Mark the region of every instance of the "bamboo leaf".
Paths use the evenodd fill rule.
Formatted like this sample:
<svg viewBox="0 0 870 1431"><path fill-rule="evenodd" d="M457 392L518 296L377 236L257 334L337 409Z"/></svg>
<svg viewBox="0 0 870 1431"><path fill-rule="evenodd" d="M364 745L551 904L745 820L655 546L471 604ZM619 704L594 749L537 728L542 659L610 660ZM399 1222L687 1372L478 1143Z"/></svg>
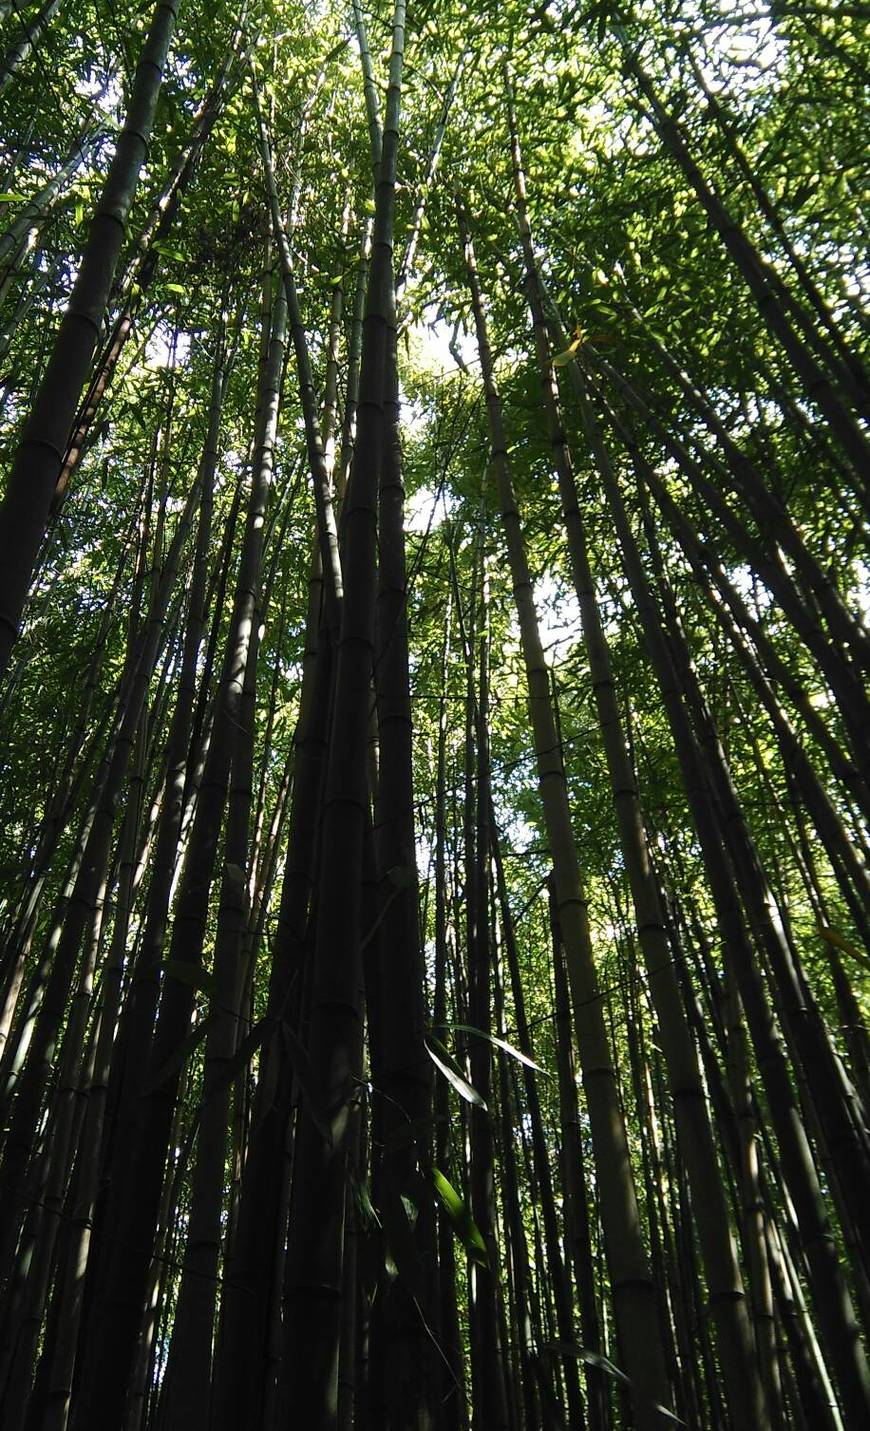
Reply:
<svg viewBox="0 0 870 1431"><path fill-rule="evenodd" d="M864 967L870 970L870 958L840 932L832 927L820 924L818 927L820 935L833 947L846 954Z"/></svg>
<svg viewBox="0 0 870 1431"><path fill-rule="evenodd" d="M465 1100L487 1112L487 1104L481 1095L466 1078L458 1064L446 1048L431 1035L423 1041L427 1051L434 1064Z"/></svg>
<svg viewBox="0 0 870 1431"><path fill-rule="evenodd" d="M435 1167L431 1167L431 1175L435 1190L457 1236L471 1259L484 1267L488 1265L488 1256L485 1241L465 1201L441 1171Z"/></svg>
<svg viewBox="0 0 870 1431"><path fill-rule="evenodd" d="M188 261L183 253L166 241L155 240L152 246L160 255L181 262Z"/></svg>
<svg viewBox="0 0 870 1431"><path fill-rule="evenodd" d="M330 1120L323 1098L317 1094L314 1074L307 1052L290 1026L285 1021L282 1025L282 1032L293 1071L303 1095L303 1106L329 1149L334 1145Z"/></svg>
<svg viewBox="0 0 870 1431"><path fill-rule="evenodd" d="M388 1270L393 1270L413 1297L418 1300L422 1298L424 1290L423 1268L404 1200L396 1194L389 1194L382 1199L378 1213L385 1237Z"/></svg>
<svg viewBox="0 0 870 1431"><path fill-rule="evenodd" d="M575 1357L586 1364L594 1367L626 1385L631 1386L631 1379L606 1357L577 1343L561 1341L549 1344L547 1350L558 1355Z"/></svg>
<svg viewBox="0 0 870 1431"><path fill-rule="evenodd" d="M577 336L564 351L556 355L552 359L553 367L560 368L567 365L574 357L582 341L582 336Z"/></svg>
<svg viewBox="0 0 870 1431"><path fill-rule="evenodd" d="M576 1357L586 1364L596 1368L631 1388L633 1384L630 1378L619 1368L606 1357L598 1353L573 1342L553 1342L544 1349L552 1354ZM652 1409L668 1422L674 1425L683 1427L687 1424L667 1408L658 1403L652 1403Z"/></svg>
<svg viewBox="0 0 870 1431"><path fill-rule="evenodd" d="M352 1183L356 1205L361 1218L366 1227L380 1226L380 1221L371 1199L370 1190L367 1179L361 1179L352 1175Z"/></svg>
<svg viewBox="0 0 870 1431"><path fill-rule="evenodd" d="M392 887L382 905L373 923L361 942L361 950L365 949L374 937L392 903L398 896L401 890L409 887L415 875L405 866L394 866L386 873Z"/></svg>
<svg viewBox="0 0 870 1431"><path fill-rule="evenodd" d="M254 1054L260 1047L268 1029L275 1021L270 1017L262 1017L253 1027L237 1047L232 1057L224 1061L218 1072L214 1074L208 1092L209 1099L230 1083L246 1068Z"/></svg>
<svg viewBox="0 0 870 1431"><path fill-rule="evenodd" d="M205 1037L212 1023L211 1015L199 1021L161 1066L156 1074L146 1085L142 1093L143 1097L149 1096L162 1087L174 1074L178 1072Z"/></svg>
<svg viewBox="0 0 870 1431"><path fill-rule="evenodd" d="M167 977L194 989L205 993L212 997L216 995L216 987L213 974L198 964L182 960L169 959L162 962L162 966Z"/></svg>
<svg viewBox="0 0 870 1431"><path fill-rule="evenodd" d="M520 1062L537 1071L550 1076L544 1068L527 1055L500 1037L486 1032L470 1025L458 1023L449 1026L454 1030L473 1034L486 1040L493 1045L501 1049Z"/></svg>

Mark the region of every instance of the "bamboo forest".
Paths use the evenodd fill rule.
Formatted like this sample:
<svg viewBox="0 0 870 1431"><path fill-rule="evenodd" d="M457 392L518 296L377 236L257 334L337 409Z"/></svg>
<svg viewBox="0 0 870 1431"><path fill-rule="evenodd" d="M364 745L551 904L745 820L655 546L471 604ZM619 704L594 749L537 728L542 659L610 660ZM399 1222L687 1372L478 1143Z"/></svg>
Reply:
<svg viewBox="0 0 870 1431"><path fill-rule="evenodd" d="M0 1428L13 1431L870 1431L870 453L867 3L845 0L0 0Z"/></svg>

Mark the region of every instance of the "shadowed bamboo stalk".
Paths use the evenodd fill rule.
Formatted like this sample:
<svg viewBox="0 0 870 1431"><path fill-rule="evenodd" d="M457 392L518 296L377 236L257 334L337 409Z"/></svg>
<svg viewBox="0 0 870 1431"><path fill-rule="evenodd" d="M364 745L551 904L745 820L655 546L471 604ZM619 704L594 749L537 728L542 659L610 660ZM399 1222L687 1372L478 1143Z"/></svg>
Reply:
<svg viewBox="0 0 870 1431"><path fill-rule="evenodd" d="M754 1344L697 1056L685 1015L664 920L660 892L647 845L636 782L614 684L609 648L600 613L590 561L585 523L579 505L571 456L566 440L547 333L547 325L528 215L525 180L510 79L505 71L517 218L525 258L527 293L533 320L535 343L553 464L556 470L575 590L580 606L583 634L637 929L664 1052L683 1158L693 1191L693 1203L729 1404L741 1425L764 1431L768 1424L761 1384L757 1378ZM609 460L601 444L593 452L598 467Z"/></svg>
<svg viewBox="0 0 870 1431"><path fill-rule="evenodd" d="M78 398L88 375L125 234L127 220L146 153L165 64L176 21L177 0L158 0L137 68L126 119L93 220L75 284L11 469L0 515L0 673L7 666L48 517Z"/></svg>
<svg viewBox="0 0 870 1431"><path fill-rule="evenodd" d="M61 0L45 0L35 15L26 21L19 19L19 33L14 43L0 61L0 95L8 88L20 68L26 63L34 49L38 48L44 34L60 6Z"/></svg>
<svg viewBox="0 0 870 1431"><path fill-rule="evenodd" d="M191 979L164 977L161 1005L147 1066L139 1073L140 1091L136 1115L125 1144L114 1147L115 1173L112 1184L113 1215L106 1228L108 1248L95 1297L96 1302L72 1424L76 1426L114 1426L123 1406L131 1372L155 1235L163 1175L179 1082L178 1052L190 1030L196 974ZM253 465L232 613L227 632L213 724L189 837L187 857L178 893L168 956L169 969L182 965L201 969L212 880L243 693L244 675L255 612L272 460L259 454ZM283 360L283 327L279 311L272 322L264 310L263 329L272 338L268 361L264 360L262 402L264 411L277 408ZM263 296L271 313L271 265L267 262ZM281 294L275 307L284 308Z"/></svg>
<svg viewBox="0 0 870 1431"><path fill-rule="evenodd" d="M369 797L366 763L375 620L377 492L385 441L385 382L394 320L393 235L405 25L404 2L399 0L393 12L390 70L376 189L373 243L364 325L356 447L344 512L343 572L344 598L336 656L335 715L329 750L322 820L322 860L309 1018L308 1053L317 1097L321 1100L330 1136L304 1110L298 1129L286 1283L282 1400L314 1431L335 1427L338 1413L337 1377L341 1338L346 1167L351 1119L350 1105L361 1072L362 896L363 852Z"/></svg>
<svg viewBox="0 0 870 1431"><path fill-rule="evenodd" d="M840 1382L845 1402L860 1417L864 1415L868 1396L868 1373L849 1292L837 1258L825 1204L807 1136L795 1100L787 1062L760 976L757 958L746 933L734 885L734 871L722 858L723 843L728 850L736 837L732 821L723 821L714 803L703 756L690 725L683 699L684 686L667 643L662 619L629 522L623 498L608 468L598 466L620 543L625 569L647 640L647 648L666 707L694 823L702 846L706 871L721 927L727 959L731 960L745 1010L760 1073L766 1088L771 1119L779 1144L786 1184L794 1203L811 1275L811 1284L832 1365ZM597 428L578 368L576 388L585 427L591 438ZM722 751L710 732L709 757L724 765ZM625 428L614 418L620 436Z"/></svg>
<svg viewBox="0 0 870 1431"><path fill-rule="evenodd" d="M536 616L531 582L513 490L502 417L473 252L461 201L458 206L490 425L492 465L497 481L529 690L529 706L538 767L540 794L553 863L557 905L565 946L580 1061L593 1135L593 1147L602 1199L602 1212L611 1291L625 1368L633 1384L638 1427L651 1428L659 1423L658 1405L667 1405L670 1399L652 1281L642 1237L634 1182L605 1023L568 803L564 767L550 698L549 683Z"/></svg>

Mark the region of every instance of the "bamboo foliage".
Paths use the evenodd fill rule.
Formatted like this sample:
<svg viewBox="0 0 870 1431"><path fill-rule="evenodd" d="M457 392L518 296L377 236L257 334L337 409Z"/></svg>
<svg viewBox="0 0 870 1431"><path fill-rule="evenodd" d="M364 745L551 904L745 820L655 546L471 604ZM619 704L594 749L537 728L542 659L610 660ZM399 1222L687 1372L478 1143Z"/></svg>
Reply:
<svg viewBox="0 0 870 1431"><path fill-rule="evenodd" d="M0 730L0 1406L13 1431L278 1431L660 1431L842 1431L868 1423L870 1102L866 562L866 336L857 85L867 72L856 8L686 9L434 5L160 4L148 14L52 1L0 10L0 551Z"/></svg>

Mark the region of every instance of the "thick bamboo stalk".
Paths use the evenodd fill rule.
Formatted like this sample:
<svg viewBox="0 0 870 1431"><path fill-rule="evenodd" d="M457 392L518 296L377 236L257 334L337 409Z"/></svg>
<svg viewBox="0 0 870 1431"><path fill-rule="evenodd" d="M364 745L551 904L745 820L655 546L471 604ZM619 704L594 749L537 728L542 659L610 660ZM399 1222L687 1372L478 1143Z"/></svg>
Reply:
<svg viewBox="0 0 870 1431"><path fill-rule="evenodd" d="M376 588L377 483L384 447L385 378L393 317L393 232L405 22L404 2L398 0L393 15L392 52L375 207L374 234L364 330L357 443L345 507L343 559L344 597L336 660L335 722L330 743L322 827L322 863L311 997L308 1049L312 1073L331 1130L329 1143L310 1116L300 1121L291 1219L285 1310L284 1402L314 1431L335 1428L343 1278L342 1266L349 1103L361 1070L361 888L363 847L369 798L366 761Z"/></svg>
<svg viewBox="0 0 870 1431"><path fill-rule="evenodd" d="M20 32L14 43L0 61L0 93L6 90L19 70L26 62L35 48L39 46L43 36L60 6L61 0L45 0L33 18L21 23Z"/></svg>
<svg viewBox="0 0 870 1431"><path fill-rule="evenodd" d="M727 846L729 825L720 825L681 696L681 685L666 642L661 621L618 487L601 469L610 511L618 533L625 568L646 637L648 650L668 714L692 815L704 853L705 865L725 943L726 957L732 961L780 1148L787 1184L794 1202L813 1279L813 1287L832 1365L840 1379L846 1402L861 1417L867 1396L867 1366L859 1342L851 1299L835 1253L824 1202L810 1147L797 1109L788 1068L759 975L755 954L746 936L728 865L722 861L723 837ZM588 431L594 420L588 405L583 409Z"/></svg>
<svg viewBox="0 0 870 1431"><path fill-rule="evenodd" d="M73 292L53 346L51 358L39 386L12 468L0 513L0 671L5 670L16 635L32 573L43 538L75 408L93 356L147 146L176 17L177 0L158 0L136 72L128 113L95 214Z"/></svg>
<svg viewBox="0 0 870 1431"><path fill-rule="evenodd" d="M550 697L549 682L537 623L531 582L512 483L502 416L471 241L465 218L461 219L468 282L472 298L490 425L491 459L497 482L525 663L543 814L553 861L557 903L566 951L580 1061L592 1128L597 1177L601 1188L606 1251L614 1305L627 1372L633 1384L638 1427L653 1427L658 1419L657 1405L668 1405L669 1395L654 1290L642 1241L637 1200L605 1023L568 803L565 775Z"/></svg>
<svg viewBox="0 0 870 1431"><path fill-rule="evenodd" d="M149 684L165 628L167 607L198 494L198 483L194 483L177 525L167 562L142 631L138 634L129 662L129 677L117 717L117 724L103 778L94 803L95 811L52 961L25 1066L20 1080L3 1155L4 1185L0 1196L3 1260L15 1236L17 1201L21 1184L37 1131L40 1107L46 1082L50 1075L56 1036L66 1010L66 1002L75 972L82 935L93 916L109 858L115 814Z"/></svg>
<svg viewBox="0 0 870 1431"><path fill-rule="evenodd" d="M179 1082L178 1053L190 1027L195 982L169 977L164 980L162 1001L148 1065L142 1079L137 1119L124 1146L115 1146L116 1173L111 1186L115 1212L107 1228L110 1246L100 1283L74 1414L74 1426L116 1426L132 1374L137 1332L155 1234L164 1166ZM168 961L200 968L218 838L222 821L255 607L271 469L269 464L255 460L231 619L227 634L213 726L190 833L187 860L178 895ZM276 318L269 369L272 376L264 401L276 407L283 361L281 327Z"/></svg>
<svg viewBox="0 0 870 1431"><path fill-rule="evenodd" d="M526 185L510 80L506 77L517 219L524 251L528 297L533 320L537 357L553 465L556 469L574 585L580 607L584 640L638 933L663 1048L679 1134L680 1152L693 1190L692 1202L708 1281L708 1292L729 1404L740 1424L763 1431L768 1424L737 1254L722 1185L696 1050L684 1011L664 921L660 893L647 846L636 781L617 700L609 650L595 592L584 519L579 505L571 456L567 445L549 347L545 313L528 215ZM593 453L599 469L609 459L600 443Z"/></svg>
<svg viewBox="0 0 870 1431"><path fill-rule="evenodd" d="M209 1008L210 1026L205 1045L203 1083L197 1133L197 1156L192 1176L186 1252L173 1323L170 1368L173 1372L165 1418L167 1428L208 1427L217 1275L222 1236L221 1223L231 1087L225 1071L236 1050L243 985L242 948L247 916L246 877L248 866L254 744L256 676L260 639L257 595L260 577L258 565L251 570L253 606L237 726L234 735L213 968L214 991ZM267 494L272 482L287 324L287 307L279 298L272 317L271 338L261 381L252 489ZM265 494L258 503L265 508Z"/></svg>

